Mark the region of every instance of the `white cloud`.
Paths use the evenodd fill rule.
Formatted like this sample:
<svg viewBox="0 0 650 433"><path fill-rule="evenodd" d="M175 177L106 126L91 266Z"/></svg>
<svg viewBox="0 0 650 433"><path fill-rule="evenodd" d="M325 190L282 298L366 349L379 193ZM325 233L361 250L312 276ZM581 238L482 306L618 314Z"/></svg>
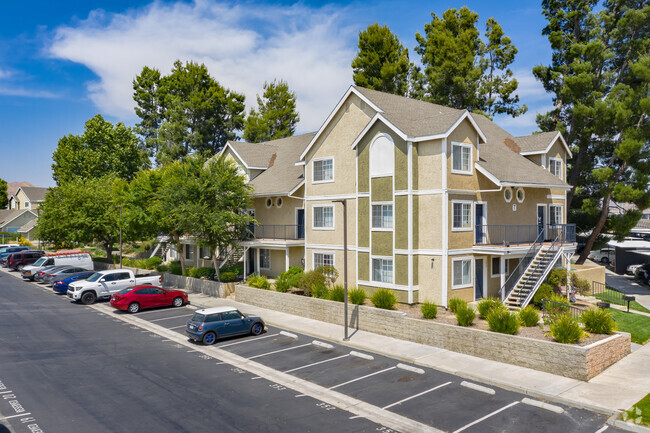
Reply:
<svg viewBox="0 0 650 433"><path fill-rule="evenodd" d="M125 119L133 119L132 81L145 65L158 68L164 74L168 73L176 59L205 63L212 76L227 88L245 94L248 107L256 104L255 94L262 92L263 83L277 78L286 80L296 93L301 122L299 129L305 131L317 129L352 81L351 61L354 54L355 29L344 26L341 11L327 8L313 9L300 5L285 7L248 3L220 3L213 0L196 0L193 4L155 2L143 8L129 10L120 14L108 14L97 10L75 25L58 28L49 49L49 55L85 65L98 76L98 80L87 84L90 98L103 113Z"/></svg>
<svg viewBox="0 0 650 433"><path fill-rule="evenodd" d="M536 118L537 114L543 114L555 108L551 105L545 105L534 108L529 107L528 111L524 114L515 118L509 117L510 116L495 117L494 122L514 136L528 135L539 129L536 123Z"/></svg>
<svg viewBox="0 0 650 433"><path fill-rule="evenodd" d="M0 69L0 79L3 79L8 78L11 74L11 72L7 70Z"/></svg>
<svg viewBox="0 0 650 433"><path fill-rule="evenodd" d="M550 94L546 92L542 84L537 80L529 69L514 70L513 73L518 82L518 87L516 92L519 96L521 101L538 101L544 99L550 99Z"/></svg>
<svg viewBox="0 0 650 433"><path fill-rule="evenodd" d="M27 89L20 87L12 87L0 86L0 95L11 96L23 97L34 98L44 98L48 99L59 98L60 95L52 92L46 91L35 90Z"/></svg>

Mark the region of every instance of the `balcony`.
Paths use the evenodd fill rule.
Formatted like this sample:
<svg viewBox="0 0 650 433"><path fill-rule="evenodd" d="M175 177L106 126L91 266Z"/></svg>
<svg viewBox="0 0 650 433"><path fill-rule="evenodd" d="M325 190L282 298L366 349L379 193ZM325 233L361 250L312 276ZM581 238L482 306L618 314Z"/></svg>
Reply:
<svg viewBox="0 0 650 433"><path fill-rule="evenodd" d="M475 226L475 240L474 245L479 246L500 246L505 247L521 245L521 246L533 244L537 239L539 235L543 232L542 241L546 241L551 242L557 238L560 243L564 244L576 242L576 228L575 224L541 224L539 225L479 225Z"/></svg>
<svg viewBox="0 0 650 433"><path fill-rule="evenodd" d="M257 225L249 229L248 236L244 241L262 240L281 241L287 241L304 240L305 227L302 225L292 224L294 225Z"/></svg>

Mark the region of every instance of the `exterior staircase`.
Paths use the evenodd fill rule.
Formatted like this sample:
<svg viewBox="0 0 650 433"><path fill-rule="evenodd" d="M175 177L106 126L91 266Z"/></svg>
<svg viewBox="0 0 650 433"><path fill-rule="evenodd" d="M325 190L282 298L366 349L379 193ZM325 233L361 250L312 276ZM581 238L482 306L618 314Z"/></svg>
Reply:
<svg viewBox="0 0 650 433"><path fill-rule="evenodd" d="M559 248L554 251L551 250L551 246L543 245L538 251L534 258L525 269L513 288L504 300L504 304L511 310L517 310L526 307L545 278L561 256L562 248Z"/></svg>
<svg viewBox="0 0 650 433"><path fill-rule="evenodd" d="M154 257L159 257L164 260L166 254L170 248L171 244L169 241L170 240L168 236L158 236L156 245L149 256L149 258Z"/></svg>
<svg viewBox="0 0 650 433"><path fill-rule="evenodd" d="M244 247L238 244L235 248L231 247L224 251L220 253L218 260L220 263L219 267L221 268L225 266L228 266L236 264L240 261L248 248Z"/></svg>

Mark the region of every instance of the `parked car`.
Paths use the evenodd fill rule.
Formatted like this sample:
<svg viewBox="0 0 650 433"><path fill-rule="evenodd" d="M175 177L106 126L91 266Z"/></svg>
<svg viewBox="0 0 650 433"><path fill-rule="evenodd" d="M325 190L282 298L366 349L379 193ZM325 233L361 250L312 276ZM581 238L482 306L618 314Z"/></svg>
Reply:
<svg viewBox="0 0 650 433"><path fill-rule="evenodd" d="M650 284L650 263L641 266L637 268L634 275L635 275L635 279L646 284Z"/></svg>
<svg viewBox="0 0 650 433"><path fill-rule="evenodd" d="M26 266L31 265L40 259L45 253L42 251L35 251L25 251L14 253L8 257L7 264L7 268L20 271Z"/></svg>
<svg viewBox="0 0 650 433"><path fill-rule="evenodd" d="M32 249L28 246L18 246L14 247L8 247L0 248L0 264L2 264L4 259L5 263L6 261L6 257L13 253L23 251L30 250Z"/></svg>
<svg viewBox="0 0 650 433"><path fill-rule="evenodd" d="M633 275L635 275L635 271L644 264L632 264L634 265L629 265L626 270L626 274Z"/></svg>
<svg viewBox="0 0 650 433"><path fill-rule="evenodd" d="M37 272L33 274L33 279L35 282L42 283L45 277L48 273L52 273L58 271L58 270L67 268L70 266L64 265L60 265L56 266L47 266L42 268Z"/></svg>
<svg viewBox="0 0 650 433"><path fill-rule="evenodd" d="M607 264L614 261L615 257L615 248L602 248L601 250L595 251L591 251L590 256L589 254L589 259L597 263Z"/></svg>
<svg viewBox="0 0 650 433"><path fill-rule="evenodd" d="M17 247L21 245L15 243L13 244L0 244L0 248L13 247Z"/></svg>
<svg viewBox="0 0 650 433"><path fill-rule="evenodd" d="M261 317L253 315L242 314L237 308L224 306L198 310L194 314L187 324L186 329L186 333L192 340L199 341L206 345L214 344L218 338L247 334L260 335L264 330L265 324Z"/></svg>
<svg viewBox="0 0 650 433"><path fill-rule="evenodd" d="M61 266L66 265L78 267L88 270L94 270L94 264L91 257L88 253L69 253L65 254L55 253L42 257L29 266L24 266L21 272L23 278L26 279L34 280L34 274L42 269L41 268L48 266Z"/></svg>
<svg viewBox="0 0 650 433"><path fill-rule="evenodd" d="M123 269L117 269L113 270L100 271L86 280L77 281L69 284L67 296L86 305L92 304L99 298L109 298L114 294L125 288L140 285L149 285L158 287L162 287L162 276L157 274L140 275L136 276L131 270Z"/></svg>
<svg viewBox="0 0 650 433"><path fill-rule="evenodd" d="M56 281L67 278L68 276L82 272L87 270L80 267L66 266L53 271L55 272L50 271L46 272L43 278L43 282L52 286Z"/></svg>
<svg viewBox="0 0 650 433"><path fill-rule="evenodd" d="M66 278L55 282L52 286L54 291L62 294L66 294L70 283L81 280L85 280L92 276L96 271L84 271L71 275L67 276Z"/></svg>
<svg viewBox="0 0 650 433"><path fill-rule="evenodd" d="M111 296L110 303L112 307L131 313L136 313L143 309L169 306L176 307L180 307L188 303L188 296L186 292L179 290L169 290L158 287L147 285L140 285L123 289Z"/></svg>

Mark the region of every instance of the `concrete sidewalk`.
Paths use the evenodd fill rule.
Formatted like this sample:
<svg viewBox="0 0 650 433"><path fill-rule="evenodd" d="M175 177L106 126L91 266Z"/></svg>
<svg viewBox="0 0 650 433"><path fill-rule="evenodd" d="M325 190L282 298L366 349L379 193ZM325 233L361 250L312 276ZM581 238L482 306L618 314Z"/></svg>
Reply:
<svg viewBox="0 0 650 433"><path fill-rule="evenodd" d="M434 347L382 336L368 332L350 329L350 340L343 343L344 327L237 302L231 299L215 298L200 294L190 293L190 302L197 307L209 307L226 305L235 306L244 312L260 315L269 324L347 345L354 348L397 358L404 361L527 394L535 397L610 414L626 410L650 392L650 343L643 346L588 382L581 381L517 366L458 353Z"/></svg>

